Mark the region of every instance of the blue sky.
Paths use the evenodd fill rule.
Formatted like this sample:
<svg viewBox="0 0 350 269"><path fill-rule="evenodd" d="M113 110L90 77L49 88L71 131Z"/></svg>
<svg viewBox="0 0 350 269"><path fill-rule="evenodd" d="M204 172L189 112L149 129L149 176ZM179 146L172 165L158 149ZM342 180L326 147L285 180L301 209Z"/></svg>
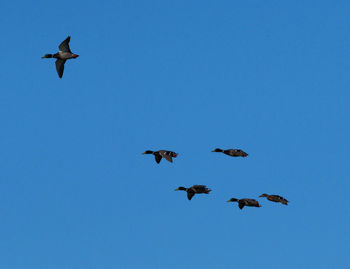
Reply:
<svg viewBox="0 0 350 269"><path fill-rule="evenodd" d="M348 208L349 174L349 72L350 68L349 1L171 1L74 1L46 2L14 1L1 4L0 24L2 36L1 48L0 135L0 267L10 269L169 268L265 268L269 267L298 268L347 268L349 264L348 251L350 217ZM55 53L58 46L68 35L72 36L70 46L79 58L67 62L63 79L58 79L53 59L40 59L45 53ZM237 204L225 203L230 198L256 198L264 192L282 195L291 201L288 207L259 199L263 207L239 210ZM173 164L163 161L158 166L152 157L140 154L147 149L169 149L180 153ZM189 202L184 192L173 192L179 186L189 186L194 184L205 184L213 190L209 195L197 195ZM247 158L234 158L211 152L216 147L241 148L250 154Z"/></svg>

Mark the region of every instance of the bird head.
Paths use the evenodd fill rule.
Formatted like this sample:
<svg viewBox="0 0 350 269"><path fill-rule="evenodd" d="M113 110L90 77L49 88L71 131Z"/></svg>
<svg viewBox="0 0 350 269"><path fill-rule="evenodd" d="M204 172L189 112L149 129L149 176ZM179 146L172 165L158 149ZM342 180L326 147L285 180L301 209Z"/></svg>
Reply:
<svg viewBox="0 0 350 269"><path fill-rule="evenodd" d="M53 55L51 54L46 54L42 57L40 58L53 58Z"/></svg>
<svg viewBox="0 0 350 269"><path fill-rule="evenodd" d="M186 191L188 189L184 187L177 187L179 188L175 189L175 191L183 190Z"/></svg>

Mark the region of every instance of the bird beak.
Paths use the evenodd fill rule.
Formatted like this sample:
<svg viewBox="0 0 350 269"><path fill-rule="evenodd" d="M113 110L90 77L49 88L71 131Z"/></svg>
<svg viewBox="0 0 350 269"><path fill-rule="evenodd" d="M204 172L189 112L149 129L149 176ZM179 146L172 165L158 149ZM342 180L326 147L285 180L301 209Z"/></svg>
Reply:
<svg viewBox="0 0 350 269"><path fill-rule="evenodd" d="M145 154L145 152L141 153L144 154Z"/></svg>
<svg viewBox="0 0 350 269"><path fill-rule="evenodd" d="M176 189L174 190L177 191L180 189L178 188Z"/></svg>
<svg viewBox="0 0 350 269"><path fill-rule="evenodd" d="M225 201L228 202L232 202L229 200Z"/></svg>

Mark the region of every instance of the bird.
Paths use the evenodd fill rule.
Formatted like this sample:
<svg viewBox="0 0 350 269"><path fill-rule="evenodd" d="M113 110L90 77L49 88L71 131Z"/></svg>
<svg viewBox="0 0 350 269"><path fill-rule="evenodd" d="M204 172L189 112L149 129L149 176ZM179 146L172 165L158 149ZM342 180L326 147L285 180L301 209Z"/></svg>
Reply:
<svg viewBox="0 0 350 269"><path fill-rule="evenodd" d="M147 150L142 154L153 154L155 157L155 161L159 164L162 158L164 158L168 161L172 163L173 162L172 158L174 157L175 159L178 155L179 154L172 151L165 150L161 150L155 151Z"/></svg>
<svg viewBox="0 0 350 269"><path fill-rule="evenodd" d="M265 194L263 194L258 197L265 197L270 201L276 202L279 203L277 202L284 204L284 205L288 205L288 200L278 195L270 195L263 193Z"/></svg>
<svg viewBox="0 0 350 269"><path fill-rule="evenodd" d="M190 201L195 194L199 194L203 193L208 194L210 193L211 189L208 188L204 185L194 185L188 188L184 187L179 187L174 191L177 191L182 190L187 192L187 197Z"/></svg>
<svg viewBox="0 0 350 269"><path fill-rule="evenodd" d="M247 157L248 155L247 153L240 149L231 149L223 150L219 148L217 148L211 152L221 152L227 155L234 157Z"/></svg>
<svg viewBox="0 0 350 269"><path fill-rule="evenodd" d="M244 206L257 207L261 207L261 206L258 201L254 200L256 199L251 199L245 198L241 199L232 198L226 202L238 202L238 205L240 209L243 209Z"/></svg>
<svg viewBox="0 0 350 269"><path fill-rule="evenodd" d="M59 46L59 52L58 52L54 54L46 54L41 58L56 58L56 63L55 61L56 67L56 68L59 78L62 78L64 70L64 65L67 59L74 59L78 57L79 55L72 53L69 46L70 38L72 37L68 36Z"/></svg>

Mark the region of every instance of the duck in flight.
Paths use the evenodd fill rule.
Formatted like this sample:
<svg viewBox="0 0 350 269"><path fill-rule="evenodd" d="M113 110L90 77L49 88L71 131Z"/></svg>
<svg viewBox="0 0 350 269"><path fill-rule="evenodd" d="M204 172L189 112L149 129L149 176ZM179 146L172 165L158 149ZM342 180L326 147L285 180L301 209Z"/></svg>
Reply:
<svg viewBox="0 0 350 269"><path fill-rule="evenodd" d="M174 157L175 159L178 155L179 154L172 151L163 150L155 151L148 150L143 153L144 154L153 154L155 157L155 161L159 164L162 158L164 158L168 161L172 163L173 162L172 158Z"/></svg>
<svg viewBox="0 0 350 269"><path fill-rule="evenodd" d="M219 148L217 148L211 152L221 152L227 155L234 157L247 157L248 155L247 153L240 149L231 149L223 150Z"/></svg>
<svg viewBox="0 0 350 269"><path fill-rule="evenodd" d="M71 59L77 58L79 55L72 53L69 46L70 38L70 36L68 36L59 46L59 52L58 52L54 54L46 54L41 58L56 58L56 63L55 61L56 67L56 68L59 78L62 78L64 70L64 65L66 61L66 60Z"/></svg>
<svg viewBox="0 0 350 269"><path fill-rule="evenodd" d="M261 206L255 199L251 199L245 198L241 199L232 198L226 202L238 202L238 207L241 209L243 209L244 206L255 207L261 207Z"/></svg>
<svg viewBox="0 0 350 269"><path fill-rule="evenodd" d="M265 194L263 194L258 197L265 197L270 201L276 202L279 203L277 202L284 204L284 205L288 205L288 200L278 195L270 195L263 193Z"/></svg>
<svg viewBox="0 0 350 269"><path fill-rule="evenodd" d="M203 193L208 194L210 193L211 189L208 188L204 185L194 185L188 188L184 187L180 187L175 190L176 191L182 190L187 192L187 197L190 201L195 194L199 194Z"/></svg>

